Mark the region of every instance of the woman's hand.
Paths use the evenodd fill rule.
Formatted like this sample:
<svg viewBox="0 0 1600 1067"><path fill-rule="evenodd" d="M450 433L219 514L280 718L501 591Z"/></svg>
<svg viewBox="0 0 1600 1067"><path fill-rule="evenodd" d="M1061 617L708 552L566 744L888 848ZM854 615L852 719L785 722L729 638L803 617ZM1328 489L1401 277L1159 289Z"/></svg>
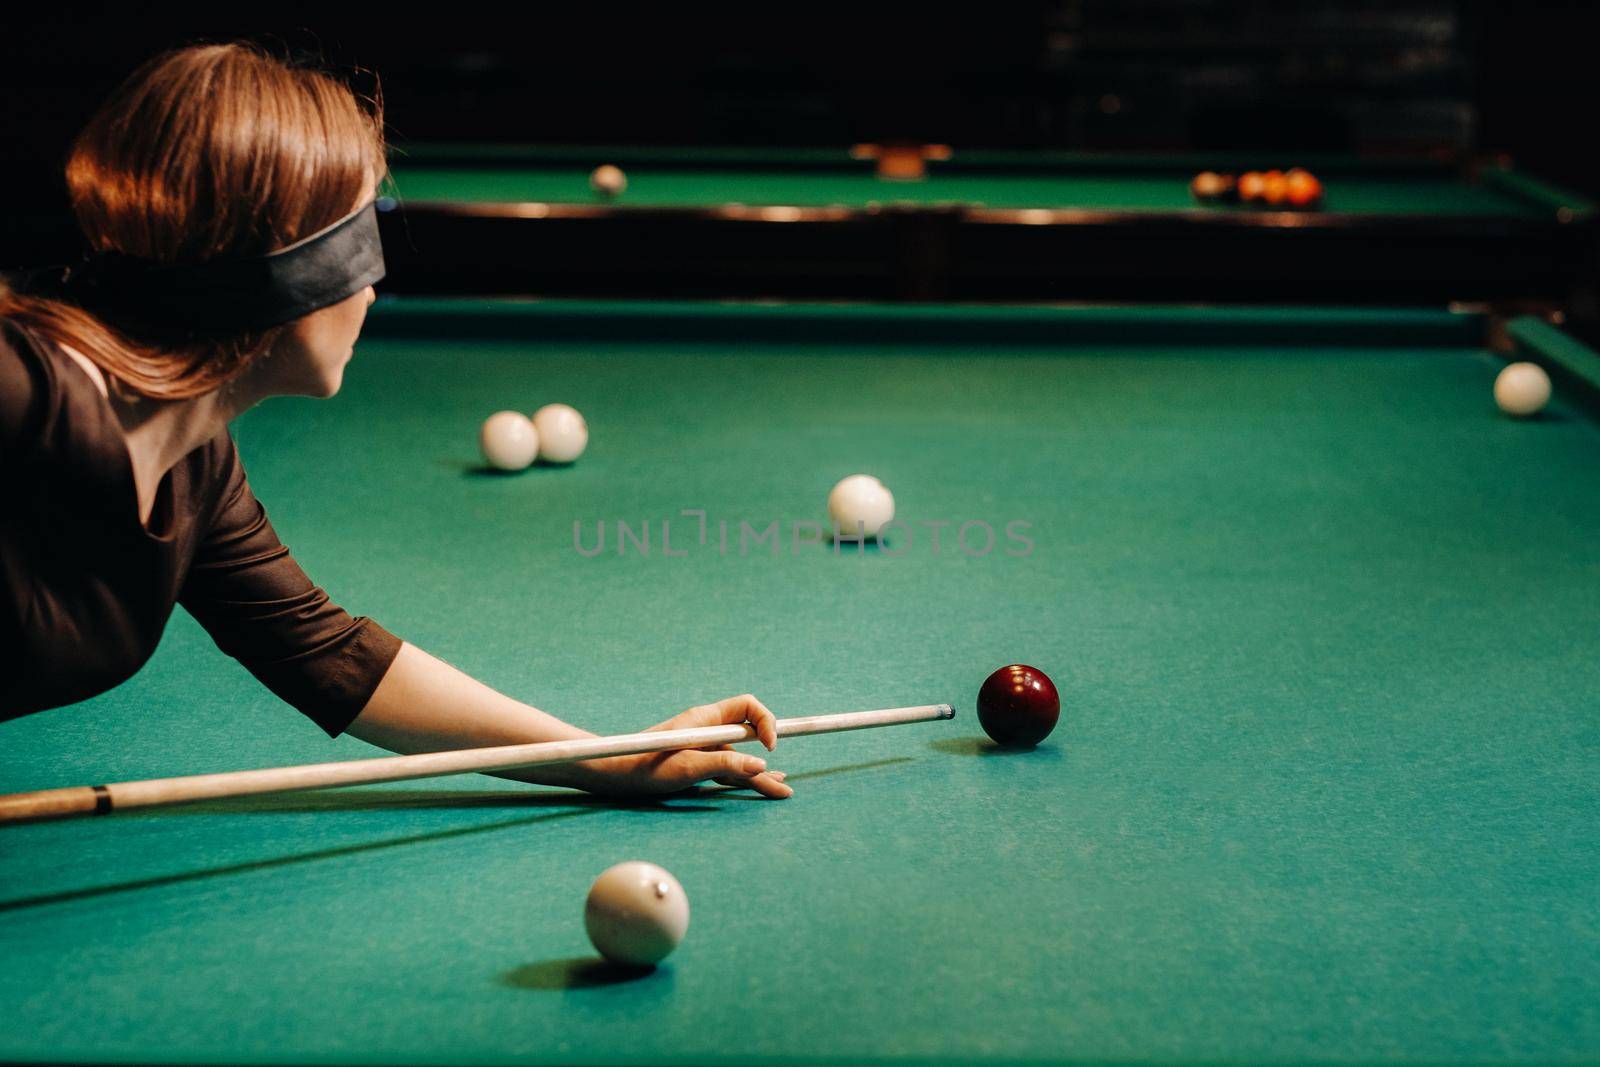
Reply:
<svg viewBox="0 0 1600 1067"><path fill-rule="evenodd" d="M706 749L648 753L586 761L580 765L593 775L586 775L582 787L591 792L614 795L654 795L677 792L707 780L734 787L751 788L771 799L782 799L793 795L793 788L785 784L783 772L768 770L765 759L735 751L729 746L718 746ZM649 728L649 732L749 722L755 727L758 740L771 752L777 743L776 716L752 695L746 694L691 708L662 723Z"/></svg>
<svg viewBox="0 0 1600 1067"><path fill-rule="evenodd" d="M364 710L347 730L353 736L399 753L429 752L591 738L595 735L499 693L406 642ZM704 750L653 753L498 772L498 776L515 780L615 795L651 795L681 791L703 780L754 790L772 799L793 795L781 772L766 770L765 760L723 747ZM662 730L751 722L759 740L771 751L777 742L776 719L754 696L744 695L690 709L651 729Z"/></svg>

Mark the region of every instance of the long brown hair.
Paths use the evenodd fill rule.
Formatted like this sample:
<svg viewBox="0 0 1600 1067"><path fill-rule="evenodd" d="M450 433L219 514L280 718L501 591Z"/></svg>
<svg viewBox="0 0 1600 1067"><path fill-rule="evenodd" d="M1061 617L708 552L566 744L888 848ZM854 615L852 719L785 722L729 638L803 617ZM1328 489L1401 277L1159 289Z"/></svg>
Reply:
<svg viewBox="0 0 1600 1067"><path fill-rule="evenodd" d="M72 208L91 251L115 251L164 263L203 261L215 257L269 253L324 228L351 212L366 183L380 181L386 172L381 95L360 95L329 73L281 60L255 44L241 42L191 46L155 57L130 75L93 116L72 146L65 171ZM284 327L220 338L211 336L177 344L140 338L65 301L0 288L0 315L83 353L127 392L165 399L193 398L218 388L269 348Z"/></svg>

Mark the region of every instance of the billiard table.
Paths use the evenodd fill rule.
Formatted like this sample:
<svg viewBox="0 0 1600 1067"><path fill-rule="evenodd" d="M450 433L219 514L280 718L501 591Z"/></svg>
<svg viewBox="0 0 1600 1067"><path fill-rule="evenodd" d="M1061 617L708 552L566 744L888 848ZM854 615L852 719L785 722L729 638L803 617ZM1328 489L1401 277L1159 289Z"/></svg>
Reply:
<svg viewBox="0 0 1600 1067"><path fill-rule="evenodd" d="M949 160L929 162L924 180L887 180L847 150L689 149L417 144L396 153L381 207L393 291L415 293L896 299L1424 303L1533 300L1560 306L1595 273L1597 234L1594 206L1582 197L1515 170L1506 161L1332 156L1289 159L1245 154L1114 155L956 151ZM1295 164L1311 167L1328 190L1320 211L1294 212L1195 203L1188 186L1195 172L1208 169L1234 173ZM589 186L590 169L605 161L622 165L629 183L620 197L600 197Z"/></svg>
<svg viewBox="0 0 1600 1067"><path fill-rule="evenodd" d="M505 691L600 733L629 732L706 699L753 690L782 716L950 701L955 720L787 741L772 758L798 790L787 802L721 789L629 803L475 776L224 801L0 829L0 1062L304 1064L1580 1063L1600 1059L1600 685L1598 357L1547 322L1442 310L523 302L400 298L377 304L336 399L269 401L235 423L251 483L301 564L340 602ZM128 684L86 703L0 723L0 792L362 756L374 750L326 735L260 687L180 612L152 661ZM583 895L598 872L627 858L661 863L691 897L689 936L663 967L639 977L598 967L582 928ZM577 464L502 475L482 468L475 430L490 411L569 401L588 416L592 444ZM1002 752L982 737L971 704L989 671L1018 660L1049 672L1063 696L1061 724L1037 749ZM905 524L869 548L818 535L828 487L855 470L882 476ZM1557 398L1540 418L1510 420L1490 399L1496 369L1510 356L1540 360L1557 373Z"/></svg>

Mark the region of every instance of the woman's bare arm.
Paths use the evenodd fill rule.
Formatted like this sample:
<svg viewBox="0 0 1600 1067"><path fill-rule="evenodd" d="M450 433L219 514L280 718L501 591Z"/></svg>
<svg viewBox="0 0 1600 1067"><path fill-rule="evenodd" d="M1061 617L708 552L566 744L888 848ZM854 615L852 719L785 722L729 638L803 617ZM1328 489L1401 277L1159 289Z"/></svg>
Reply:
<svg viewBox="0 0 1600 1067"><path fill-rule="evenodd" d="M406 642L364 709L346 731L354 737L401 754L593 737L591 733L504 695ZM748 786L771 798L793 795L781 772L767 771L765 760L725 748L714 751L645 754L507 772L499 776L530 782L614 794L655 794L678 791L705 779ZM775 718L755 697L745 695L690 709L652 729L672 729L729 722L752 722L769 751L776 745Z"/></svg>

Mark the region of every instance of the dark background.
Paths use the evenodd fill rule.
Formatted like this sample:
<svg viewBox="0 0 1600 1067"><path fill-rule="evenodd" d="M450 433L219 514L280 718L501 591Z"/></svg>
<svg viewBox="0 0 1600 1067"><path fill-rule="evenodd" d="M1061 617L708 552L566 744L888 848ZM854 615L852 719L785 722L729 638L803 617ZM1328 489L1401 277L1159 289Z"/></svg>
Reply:
<svg viewBox="0 0 1600 1067"><path fill-rule="evenodd" d="M392 140L398 145L434 140L584 144L843 146L857 141L909 137L973 147L1129 150L1272 148L1379 153L1506 154L1540 177L1600 198L1600 171L1593 163L1597 3L1471 3L1434 0L1259 2L1244 0L1045 0L955 6L859 3L699 8L692 5L427 5L403 11L318 5L238 6L33 5L0 32L0 159L9 185L0 216L65 212L60 166L71 138L103 96L145 58L189 41L248 37L381 82Z"/></svg>
<svg viewBox="0 0 1600 1067"><path fill-rule="evenodd" d="M1224 0L1053 0L959 5L953 9L860 3L726 9L721 17L693 13L693 5L632 7L524 5L514 20L504 7L461 2L390 15L374 7L34 5L0 34L0 88L6 99L2 152L18 176L57 166L71 137L100 99L139 62L163 49L196 40L247 36L342 67L364 67L381 77L395 141L442 139L548 143L832 145L904 135L957 145L1091 149L1260 148L1508 153L1539 175L1597 195L1600 177L1583 150L1594 136L1597 80L1593 71L1600 3L1466 3L1443 0L1295 3Z"/></svg>

